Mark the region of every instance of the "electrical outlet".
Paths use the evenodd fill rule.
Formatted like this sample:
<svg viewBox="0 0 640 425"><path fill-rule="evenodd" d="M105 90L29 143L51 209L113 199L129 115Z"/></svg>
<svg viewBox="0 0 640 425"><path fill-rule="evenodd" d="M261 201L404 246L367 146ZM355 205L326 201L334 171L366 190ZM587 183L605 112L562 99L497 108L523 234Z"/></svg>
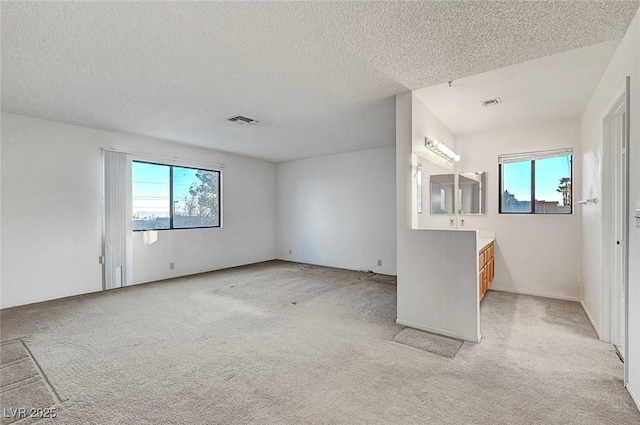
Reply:
<svg viewBox="0 0 640 425"><path fill-rule="evenodd" d="M377 264L379 267L382 266L382 261L383 260L379 259L377 260Z"/></svg>
<svg viewBox="0 0 640 425"><path fill-rule="evenodd" d="M169 265L169 269L171 270L175 269L175 264L174 262L170 262Z"/></svg>
<svg viewBox="0 0 640 425"><path fill-rule="evenodd" d="M292 251L290 248L289 250L289 255L293 254L292 253Z"/></svg>

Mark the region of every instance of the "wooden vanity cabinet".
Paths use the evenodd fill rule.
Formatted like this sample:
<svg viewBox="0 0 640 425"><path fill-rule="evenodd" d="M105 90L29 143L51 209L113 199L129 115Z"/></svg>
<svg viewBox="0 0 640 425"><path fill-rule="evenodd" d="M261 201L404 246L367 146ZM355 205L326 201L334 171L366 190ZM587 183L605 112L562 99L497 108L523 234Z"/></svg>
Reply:
<svg viewBox="0 0 640 425"><path fill-rule="evenodd" d="M479 275L480 297L482 299L494 279L495 271L494 246L494 242L491 242L482 249L479 254Z"/></svg>

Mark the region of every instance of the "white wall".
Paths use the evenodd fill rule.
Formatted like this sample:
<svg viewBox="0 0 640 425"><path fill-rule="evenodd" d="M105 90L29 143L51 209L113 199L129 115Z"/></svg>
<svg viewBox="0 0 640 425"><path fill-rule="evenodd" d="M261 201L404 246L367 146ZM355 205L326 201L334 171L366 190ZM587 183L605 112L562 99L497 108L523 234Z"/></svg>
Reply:
<svg viewBox="0 0 640 425"><path fill-rule="evenodd" d="M570 147L574 148L574 196L579 196L581 170L580 139L580 122L576 120L544 123L475 134L456 136L429 110L419 97L412 95L412 150L423 167L423 214L416 214L416 184L412 181L411 208L412 219L415 228L452 228L451 219L457 219L452 215L430 215L429 210L429 174L434 173L487 171L486 216L458 216L458 228L496 231L496 276L492 285L493 289L558 298L577 300L581 299L580 274L580 260L579 207L575 206L573 215L554 216L530 215L523 216L498 214L498 154L504 154ZM434 155L424 147L424 136L444 142L461 156L461 160L455 166Z"/></svg>
<svg viewBox="0 0 640 425"><path fill-rule="evenodd" d="M399 244L398 284L398 301L397 323L416 328L474 342L480 341L478 262L477 235L475 231L456 230L406 229Z"/></svg>
<svg viewBox="0 0 640 425"><path fill-rule="evenodd" d="M582 198L601 197L602 180L602 120L623 88L626 75L631 77L630 156L630 211L640 208L640 10L636 15L582 116L581 121L581 129L583 164L583 183ZM603 323L602 310L602 219L601 204L582 209L581 235L582 239L582 275L584 290L584 303L596 325L601 327ZM629 254L628 333L626 365L628 369L628 388L638 405L640 400L640 232L630 214Z"/></svg>
<svg viewBox="0 0 640 425"><path fill-rule="evenodd" d="M277 164L277 255L279 259L356 270L370 270L378 273L396 275L395 196L395 148L391 147L382 148L287 162ZM378 266L377 259L382 260L382 265Z"/></svg>
<svg viewBox="0 0 640 425"><path fill-rule="evenodd" d="M102 290L102 276L98 258L101 254L101 198L102 184L101 147L203 162L227 164L223 172L224 185L223 200L224 227L219 229L193 229L160 231L158 243L143 246L141 233L134 234L134 282L142 282L268 260L275 258L275 164L268 162L159 140L80 127L2 112L2 145L2 258L0 304L2 308ZM175 270L169 270L169 261L175 262Z"/></svg>
<svg viewBox="0 0 640 425"><path fill-rule="evenodd" d="M496 271L492 289L557 298L579 300L581 296L580 277L580 237L579 230L580 206L574 204L574 215L512 215L498 214L498 155L562 148L574 148L574 197L581 199L579 180L581 175L580 126L578 119L517 127L481 133L457 136L457 148L461 158L457 166L458 172L487 172L486 203L487 214L483 216L460 216L464 221L462 228L496 231Z"/></svg>
<svg viewBox="0 0 640 425"><path fill-rule="evenodd" d="M432 114L412 92L396 95L396 185L397 207L398 281L397 308L397 322L409 326L471 341L479 341L478 260L476 242L476 232L448 230L424 230L416 228L416 190L415 168L418 158L414 151L421 153L425 136L443 141L453 148L453 141L446 138L451 135L447 128Z"/></svg>
<svg viewBox="0 0 640 425"><path fill-rule="evenodd" d="M602 147L603 137L602 120L624 88L626 75L630 75L634 66L633 61L632 39L638 26L637 15L627 35L620 44L608 68L590 100L581 118L581 137L583 160L583 184L582 197L587 198L601 197L603 165L602 159L603 151ZM602 296L602 236L603 228L602 205L598 204L581 210L582 218L581 235L583 240L582 253L582 270L584 290L584 303L598 328L602 326L603 321L601 308ZM632 90L639 82L632 80ZM632 174L631 179L632 187L634 178ZM634 158L632 146L631 158ZM634 168L632 163L631 171L633 174ZM634 98L631 103L633 108Z"/></svg>
<svg viewBox="0 0 640 425"><path fill-rule="evenodd" d="M456 137L442 121L429 110L419 97L412 93L412 101L411 120L412 124L411 143L412 153L418 157L414 160L422 165L422 191L423 213L417 214L416 196L417 186L415 179L412 183L412 228L436 228L455 227L450 224L451 215L429 215L429 175L434 174L440 174L455 173L454 165L450 162L445 160L425 147L425 137L436 139L456 152Z"/></svg>

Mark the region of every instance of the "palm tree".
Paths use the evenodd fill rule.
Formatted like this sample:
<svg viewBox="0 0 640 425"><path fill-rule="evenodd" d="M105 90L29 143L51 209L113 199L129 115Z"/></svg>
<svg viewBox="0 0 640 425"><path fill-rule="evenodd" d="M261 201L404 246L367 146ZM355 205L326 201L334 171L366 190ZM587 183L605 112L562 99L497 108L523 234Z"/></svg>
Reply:
<svg viewBox="0 0 640 425"><path fill-rule="evenodd" d="M567 206L571 205L571 177L564 177L559 180L559 185L557 191L558 192L563 194L563 205Z"/></svg>

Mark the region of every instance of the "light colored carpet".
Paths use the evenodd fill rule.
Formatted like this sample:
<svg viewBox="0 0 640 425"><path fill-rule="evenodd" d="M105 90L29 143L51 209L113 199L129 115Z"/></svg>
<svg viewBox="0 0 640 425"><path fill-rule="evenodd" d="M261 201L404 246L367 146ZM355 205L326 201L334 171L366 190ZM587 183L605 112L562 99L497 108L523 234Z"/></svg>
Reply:
<svg viewBox="0 0 640 425"><path fill-rule="evenodd" d="M2 311L2 341L22 337L60 397L69 400L58 413L56 424L416 424L639 424L640 415L622 385L623 368L612 347L597 340L579 304L489 291L482 304L482 343L464 343L453 360L438 356L391 341L403 327L395 324L396 286L375 280L371 274L276 261Z"/></svg>
<svg viewBox="0 0 640 425"><path fill-rule="evenodd" d="M454 358L456 354L462 345L462 341L410 328L405 328L392 339L396 342L449 358Z"/></svg>
<svg viewBox="0 0 640 425"><path fill-rule="evenodd" d="M50 408L58 402L54 394L50 389L45 377L41 373L36 363L21 340L4 341L0 346L0 405L1 409L0 424L4 425L19 421L21 424L32 422L42 414L40 409Z"/></svg>

